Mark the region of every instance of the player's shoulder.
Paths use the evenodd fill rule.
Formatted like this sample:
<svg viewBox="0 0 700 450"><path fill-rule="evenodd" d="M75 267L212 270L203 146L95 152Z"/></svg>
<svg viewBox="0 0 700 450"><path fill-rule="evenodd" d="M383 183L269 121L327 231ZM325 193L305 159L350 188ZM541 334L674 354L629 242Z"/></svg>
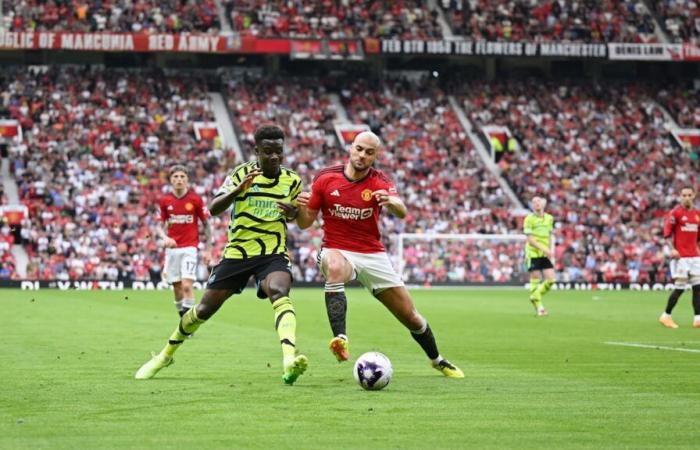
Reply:
<svg viewBox="0 0 700 450"><path fill-rule="evenodd" d="M369 177L373 178L382 182L391 183L392 183L392 180L390 176L381 170L380 169L370 168Z"/></svg>
<svg viewBox="0 0 700 450"><path fill-rule="evenodd" d="M315 182L325 178L329 178L335 177L344 173L344 165L338 164L321 169L315 176L313 180Z"/></svg>
<svg viewBox="0 0 700 450"><path fill-rule="evenodd" d="M299 174L295 171L290 168L285 166L281 166L280 171L281 169L281 174L282 176L296 180L300 180L301 178Z"/></svg>
<svg viewBox="0 0 700 450"><path fill-rule="evenodd" d="M237 165L229 172L229 176L234 176L239 172L245 172L246 174L254 169L257 165L257 161L253 160L251 161L245 162Z"/></svg>

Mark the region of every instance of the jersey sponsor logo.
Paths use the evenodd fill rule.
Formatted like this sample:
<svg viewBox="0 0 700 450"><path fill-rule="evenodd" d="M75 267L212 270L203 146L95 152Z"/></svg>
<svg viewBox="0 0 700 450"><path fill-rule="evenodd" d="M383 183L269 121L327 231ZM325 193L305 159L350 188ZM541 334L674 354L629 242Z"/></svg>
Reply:
<svg viewBox="0 0 700 450"><path fill-rule="evenodd" d="M194 217L193 215L185 214L174 214L176 215L171 215L168 220L172 224L189 224L194 223Z"/></svg>
<svg viewBox="0 0 700 450"><path fill-rule="evenodd" d="M362 191L361 196L364 201L370 201L372 196L372 192L370 189L366 189Z"/></svg>
<svg viewBox="0 0 700 450"><path fill-rule="evenodd" d="M185 210L188 211L192 211L194 207L191 203L190 204L189 202L185 204Z"/></svg>
<svg viewBox="0 0 700 450"><path fill-rule="evenodd" d="M253 197L248 197L248 206L254 208L252 212L254 216L262 218L277 218L281 216L281 214L278 208L276 200L264 200Z"/></svg>
<svg viewBox="0 0 700 450"><path fill-rule="evenodd" d="M365 209L350 207L346 207L339 204L334 204L335 209L330 209L331 216L336 217L343 219L354 220L363 220L373 217L373 208L363 208Z"/></svg>
<svg viewBox="0 0 700 450"><path fill-rule="evenodd" d="M698 230L699 225L694 223L686 223L680 227L681 231L688 232L697 232Z"/></svg>
<svg viewBox="0 0 700 450"><path fill-rule="evenodd" d="M340 197L340 194L338 190L337 189L333 191L329 194L332 196L336 197Z"/></svg>

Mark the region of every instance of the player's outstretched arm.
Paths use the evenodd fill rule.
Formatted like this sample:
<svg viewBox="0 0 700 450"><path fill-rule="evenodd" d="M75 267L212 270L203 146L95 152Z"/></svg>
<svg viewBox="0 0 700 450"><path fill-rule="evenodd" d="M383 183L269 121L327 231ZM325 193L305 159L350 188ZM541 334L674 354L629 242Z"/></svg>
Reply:
<svg viewBox="0 0 700 450"><path fill-rule="evenodd" d="M300 229L305 229L310 227L314 222L318 214L319 210L309 209L309 202L311 198L311 193L307 192L301 192L297 198L298 208L298 213L296 217L296 222Z"/></svg>
<svg viewBox="0 0 700 450"><path fill-rule="evenodd" d="M213 215L218 215L227 210L235 200L237 196L246 191L252 184L255 177L262 174L261 170L256 170L247 174L243 179L240 184L228 193L221 193L215 196L208 205L209 212Z"/></svg>

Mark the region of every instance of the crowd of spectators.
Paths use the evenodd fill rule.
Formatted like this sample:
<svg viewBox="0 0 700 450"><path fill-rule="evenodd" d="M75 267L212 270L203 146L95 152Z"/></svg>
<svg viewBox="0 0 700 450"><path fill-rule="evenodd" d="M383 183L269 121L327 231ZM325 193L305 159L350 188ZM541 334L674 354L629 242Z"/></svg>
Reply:
<svg viewBox="0 0 700 450"><path fill-rule="evenodd" d="M233 163L233 155L209 142L195 140L192 130L192 121L213 120L206 84L200 78L185 76L170 77L160 73L68 68L53 68L46 71L19 70L6 72L1 82L4 106L24 127L24 142L10 147L11 167L18 185L20 199L30 211L22 227L23 243L30 256L26 277L33 279L66 279L83 278L117 280L159 280L162 255L152 231L157 221L156 199L167 187L167 169L174 161L189 165L195 191L206 198L222 180L224 170ZM219 242L226 239L223 232L218 235Z"/></svg>
<svg viewBox="0 0 700 450"><path fill-rule="evenodd" d="M674 42L684 42L696 44L700 43L700 4L695 0L651 0L652 7L658 16L661 24Z"/></svg>
<svg viewBox="0 0 700 450"><path fill-rule="evenodd" d="M442 7L455 35L478 40L501 41L554 41L596 43L611 42L656 42L654 21L644 2L639 0L616 0L594 1L590 0L570 1L549 0L545 1L511 0L439 0Z"/></svg>
<svg viewBox="0 0 700 450"><path fill-rule="evenodd" d="M372 86L362 81L350 81L337 90L350 122L369 125L382 139L385 147L376 165L392 176L405 202L409 205L409 214L403 222L383 214L382 221L386 247L393 256L397 251L395 237L397 232L438 233L506 233L516 226L516 219L511 216L508 202L495 179L482 164L441 89L424 79L413 81L402 79ZM253 148L252 135L257 124L272 121L283 124L286 128L289 151L285 158L288 165L298 171L308 186L314 173L325 166L346 161L345 152L338 145L333 125L337 112L326 88L309 79L233 79L227 80L229 104L239 136L247 148ZM441 254L424 266L425 259L413 258L405 267L409 280L420 282L448 281L447 273L461 277L461 281L482 281L482 275L464 268L464 259L448 259L446 254ZM291 225L290 230L290 248L298 279L320 281L315 261L320 242L320 233L317 227L302 232ZM488 260L489 267L498 271L502 262L496 258ZM412 250L414 243L405 248L410 254ZM433 271L434 264L445 270ZM513 273L512 267L503 272Z"/></svg>
<svg viewBox="0 0 700 450"><path fill-rule="evenodd" d="M289 37L312 38L353 39L369 37L380 38L404 38L425 39L442 37L442 31L438 22L437 13L429 8L426 0L393 0L380 2L367 0L325 1L313 1L305 0L295 1L229 0L224 2L226 16L230 19L233 30L243 34L261 37Z"/></svg>
<svg viewBox="0 0 700 450"><path fill-rule="evenodd" d="M656 99L671 114L678 125L683 128L700 128L700 87L675 83L670 83L659 90Z"/></svg>
<svg viewBox="0 0 700 450"><path fill-rule="evenodd" d="M12 31L37 31L110 32L136 32L157 33L196 32L219 33L220 27L218 11L215 0L47 0L19 0L11 2L6 2L2 11L5 29Z"/></svg>
<svg viewBox="0 0 700 450"><path fill-rule="evenodd" d="M664 115L653 101L658 88L631 83L598 85L533 81L528 82L516 81L465 86L462 103L470 118L477 126L496 124L508 127L521 144L523 151L509 155L500 163L504 174L520 197L525 201L539 192L548 198L550 210L557 219L557 268L564 280L636 282L666 281L665 259L670 252L661 239L662 215L676 204L679 187L692 181L699 164L697 158L673 143L668 132Z"/></svg>
<svg viewBox="0 0 700 450"><path fill-rule="evenodd" d="M8 71L1 80L3 106L23 125L25 140L11 147L12 169L18 183L20 199L30 211L23 225L21 242L30 254L28 278L59 279L159 280L162 251L152 233L158 222L155 199L167 190L166 168L173 162L184 162L190 166L193 189L207 201L237 160L232 152L211 141L196 141L191 122L214 119L204 80L194 75L169 76L162 73L69 68ZM683 106L694 109L695 103L674 102L679 92L637 84L588 84L535 81L470 82L460 86L456 97L474 126L497 125L509 127L521 150L506 155L498 166L523 202L538 192L544 194L557 221L556 265L562 281L665 281L668 250L660 239L661 216L676 203L676 191L700 165L693 153L683 151L670 140L664 115L654 100L663 104L677 117L684 117ZM272 121L285 127L287 135L286 164L299 172L308 187L319 168L346 160L346 150L337 141L334 124L340 118L339 101L350 123L368 124L386 144L376 165L391 175L410 211L403 222L383 214L381 224L389 254L397 255L397 233L472 233L505 234L518 232L522 219L478 156L443 91L432 79L387 79L374 85L356 78L324 86L315 79L223 75L222 89L245 155L252 157L254 127ZM522 278L522 244L508 241L406 240L403 245L405 277L411 282L430 283L449 281L498 282ZM315 259L322 238L318 226L302 231L290 224L288 243L297 280L319 281ZM226 218L213 218L217 256L226 242ZM0 244L1 274L12 263Z"/></svg>

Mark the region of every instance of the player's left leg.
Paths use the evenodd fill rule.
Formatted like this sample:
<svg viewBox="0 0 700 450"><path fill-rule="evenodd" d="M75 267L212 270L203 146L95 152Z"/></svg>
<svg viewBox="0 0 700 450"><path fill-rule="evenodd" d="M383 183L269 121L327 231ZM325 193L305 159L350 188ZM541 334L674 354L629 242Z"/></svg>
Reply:
<svg viewBox="0 0 700 450"><path fill-rule="evenodd" d="M545 316L548 314L542 303L542 298L548 293L555 281L555 273L553 268L546 268L542 270L543 280L544 281L540 282L536 290L536 296L539 300L539 305L537 305L537 316Z"/></svg>
<svg viewBox="0 0 700 450"><path fill-rule="evenodd" d="M463 372L440 355L434 335L426 319L421 316L415 308L412 300L408 292L404 286L395 286L378 291L375 295L396 318L410 331L413 338L421 347L431 361L433 367L443 373L445 376L453 378L464 378Z"/></svg>
<svg viewBox="0 0 700 450"><path fill-rule="evenodd" d="M700 283L692 285L692 301L694 313L693 328L700 328Z"/></svg>
<svg viewBox="0 0 700 450"><path fill-rule="evenodd" d="M285 270L283 271L274 271L264 275L264 279L259 280L259 288L270 300L274 312L275 328L279 337L283 355L283 381L287 384L293 384L305 371L308 365L308 358L302 354L296 355L296 314L289 296L292 280L291 274Z"/></svg>

